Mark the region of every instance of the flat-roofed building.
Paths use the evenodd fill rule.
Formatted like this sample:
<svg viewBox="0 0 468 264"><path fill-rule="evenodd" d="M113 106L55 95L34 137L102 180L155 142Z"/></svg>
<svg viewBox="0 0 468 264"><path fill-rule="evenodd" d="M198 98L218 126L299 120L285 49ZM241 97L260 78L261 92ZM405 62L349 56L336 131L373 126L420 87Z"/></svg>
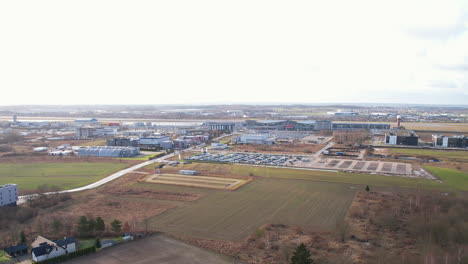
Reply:
<svg viewBox="0 0 468 264"><path fill-rule="evenodd" d="M231 122L208 122L207 124L209 128L209 130L223 131L227 131L230 132L234 131L235 123Z"/></svg>
<svg viewBox="0 0 468 264"><path fill-rule="evenodd" d="M402 145L417 146L418 144L419 137L413 132L407 132L409 133L397 131L393 131L385 134L385 142L386 144L395 145Z"/></svg>
<svg viewBox="0 0 468 264"><path fill-rule="evenodd" d="M468 146L468 137L463 135L448 136L438 135L433 135L432 137L434 146L439 147L463 148L467 148Z"/></svg>
<svg viewBox="0 0 468 264"><path fill-rule="evenodd" d="M378 123L335 123L334 121L332 128L334 130L383 130L390 129L391 125L390 124Z"/></svg>
<svg viewBox="0 0 468 264"><path fill-rule="evenodd" d="M18 193L17 184L7 184L3 185L0 185L0 206L16 205L16 203L18 200Z"/></svg>

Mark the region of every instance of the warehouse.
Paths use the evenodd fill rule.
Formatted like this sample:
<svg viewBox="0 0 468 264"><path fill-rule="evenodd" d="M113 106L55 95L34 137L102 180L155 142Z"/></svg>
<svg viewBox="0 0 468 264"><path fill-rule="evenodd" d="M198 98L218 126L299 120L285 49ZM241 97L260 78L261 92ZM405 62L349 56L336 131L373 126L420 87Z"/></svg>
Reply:
<svg viewBox="0 0 468 264"><path fill-rule="evenodd" d="M209 125L208 126L210 131L211 130L224 131L231 132L234 130L235 124L236 123L228 122L210 122L205 124Z"/></svg>
<svg viewBox="0 0 468 264"><path fill-rule="evenodd" d="M390 124L368 123L335 123L330 121L324 120L306 120L302 121L282 120L245 120L245 126L250 129L263 130L279 130L302 131L309 131L332 130L356 130L363 129L367 130L378 129L390 129Z"/></svg>
<svg viewBox="0 0 468 264"><path fill-rule="evenodd" d="M138 147L138 138L126 137L119 137L115 138L109 139L107 141L107 146L123 146Z"/></svg>
<svg viewBox="0 0 468 264"><path fill-rule="evenodd" d="M99 125L99 123L97 119L93 118L89 118L87 119L76 119L74 122L76 126L95 126Z"/></svg>
<svg viewBox="0 0 468 264"><path fill-rule="evenodd" d="M15 205L18 199L18 193L17 184L7 184L3 185L0 185L0 206L4 206Z"/></svg>
<svg viewBox="0 0 468 264"><path fill-rule="evenodd" d="M231 140L235 143L242 144L256 144L271 145L275 144L275 140L271 139L269 134L264 133L262 134L244 134L239 137L235 137Z"/></svg>
<svg viewBox="0 0 468 264"><path fill-rule="evenodd" d="M78 156L85 157L93 156L94 157L132 157L138 155L140 152L138 147L133 147L113 146L95 146L91 147L88 147L82 148L78 150Z"/></svg>
<svg viewBox="0 0 468 264"><path fill-rule="evenodd" d="M450 136L437 135L433 135L432 138L433 138L433 142L435 147L441 147L462 148L467 148L468 146L468 137L467 137L463 135Z"/></svg>
<svg viewBox="0 0 468 264"><path fill-rule="evenodd" d="M76 128L76 137L80 139L89 138L99 137L104 136L114 136L118 134L118 128L114 127L78 127L80 128Z"/></svg>
<svg viewBox="0 0 468 264"><path fill-rule="evenodd" d="M332 128L334 130L381 130L390 129L390 124L376 123L333 123Z"/></svg>
<svg viewBox="0 0 468 264"><path fill-rule="evenodd" d="M158 137L152 137L140 138L138 144L138 146L142 149L156 150L162 148L161 144L166 141L170 141L170 137L168 136L160 136Z"/></svg>

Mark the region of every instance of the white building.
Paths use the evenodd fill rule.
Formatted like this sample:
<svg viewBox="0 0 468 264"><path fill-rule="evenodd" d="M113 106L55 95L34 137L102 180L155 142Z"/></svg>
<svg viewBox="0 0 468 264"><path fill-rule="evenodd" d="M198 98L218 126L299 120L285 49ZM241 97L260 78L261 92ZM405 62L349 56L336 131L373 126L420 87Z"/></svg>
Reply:
<svg viewBox="0 0 468 264"><path fill-rule="evenodd" d="M171 138L167 136L159 136L161 137L156 137L140 138L139 143L139 144L146 145L160 145L163 141L167 141Z"/></svg>
<svg viewBox="0 0 468 264"><path fill-rule="evenodd" d="M236 138L233 140L235 143L248 144L262 144L271 145L275 143L276 142L272 139L271 139L269 134L242 134L241 136Z"/></svg>
<svg viewBox="0 0 468 264"><path fill-rule="evenodd" d="M18 195L17 184L7 184L5 185L0 185L0 206L11 205L16 205L16 203L18 199Z"/></svg>
<svg viewBox="0 0 468 264"><path fill-rule="evenodd" d="M218 143L214 142L216 143L211 143L211 148L215 150L223 150L228 148L228 145L226 144Z"/></svg>
<svg viewBox="0 0 468 264"><path fill-rule="evenodd" d="M65 238L60 240L56 240L52 241L41 236L38 236L32 244L32 260L36 262L42 261L60 256L77 251L76 250L76 240L73 238Z"/></svg>
<svg viewBox="0 0 468 264"><path fill-rule="evenodd" d="M89 138L107 136L113 136L118 135L118 128L114 127L80 127L76 129L76 137L81 138Z"/></svg>

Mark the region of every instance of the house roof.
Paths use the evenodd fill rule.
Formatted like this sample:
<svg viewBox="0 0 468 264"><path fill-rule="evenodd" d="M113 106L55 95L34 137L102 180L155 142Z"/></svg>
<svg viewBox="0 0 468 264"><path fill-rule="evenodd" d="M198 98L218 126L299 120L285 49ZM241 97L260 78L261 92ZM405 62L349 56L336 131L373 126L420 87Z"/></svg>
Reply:
<svg viewBox="0 0 468 264"><path fill-rule="evenodd" d="M51 245L55 245L56 244L52 241L41 236L38 236L31 245L32 248L35 248L40 246L41 244L46 243Z"/></svg>
<svg viewBox="0 0 468 264"><path fill-rule="evenodd" d="M76 239L71 237L69 237L59 240L54 240L53 243L54 241L57 245L63 247L61 246L68 245L74 243L76 243Z"/></svg>
<svg viewBox="0 0 468 264"><path fill-rule="evenodd" d="M29 248L24 244L19 244L17 245L8 247L3 250L7 253L7 254L11 256L13 254L14 254L19 251L27 250Z"/></svg>
<svg viewBox="0 0 468 264"><path fill-rule="evenodd" d="M52 241L45 238L41 236L38 236L32 245L32 252L36 257L48 254L49 253L56 247L62 247L76 242L76 238L66 238Z"/></svg>
<svg viewBox="0 0 468 264"><path fill-rule="evenodd" d="M56 247L46 243L43 243L38 246L39 247L32 248L32 253L37 257L45 255L51 252L51 251Z"/></svg>

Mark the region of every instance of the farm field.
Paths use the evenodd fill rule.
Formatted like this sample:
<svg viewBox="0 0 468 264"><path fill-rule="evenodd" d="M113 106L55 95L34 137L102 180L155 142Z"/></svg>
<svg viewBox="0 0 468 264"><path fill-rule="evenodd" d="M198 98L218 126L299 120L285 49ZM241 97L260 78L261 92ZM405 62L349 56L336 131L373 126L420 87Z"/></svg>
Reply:
<svg viewBox="0 0 468 264"><path fill-rule="evenodd" d="M373 174L338 172L284 168L276 168L256 166L204 163L193 162L195 163L180 165L176 170L183 169L197 170L201 174L209 176L224 175L227 177L235 178L239 177L244 178L251 176L256 176L264 178L301 179L302 180L328 182L356 184L399 187L447 190L457 189L457 186L450 186L433 180L393 176L386 176ZM160 171L165 172L172 169L163 169Z"/></svg>
<svg viewBox="0 0 468 264"><path fill-rule="evenodd" d="M222 256L213 252L190 245L181 242L161 235L154 235L154 236L108 248L97 253L84 256L65 262L71 264L77 263L98 264L104 263L123 264L132 263L147 264L160 263L183 264L187 263L200 264L232 264L239 263L225 256Z"/></svg>
<svg viewBox="0 0 468 264"><path fill-rule="evenodd" d="M468 162L468 151L445 151L441 150L419 149L410 149L396 148L392 148L387 150L393 154L401 155L405 155L417 157L430 157L441 160L445 161L460 162Z"/></svg>
<svg viewBox="0 0 468 264"><path fill-rule="evenodd" d="M150 218L149 223L152 228L165 232L212 239L229 240L241 240L254 232L263 225L271 223L278 223L299 226L305 230L325 230L333 227L337 221L342 220L348 209L356 190L347 185L297 180L275 179L257 179L233 192L203 189L205 196L197 200L184 203L157 216ZM193 192L199 190L191 187L156 185L152 183L151 187L160 190L183 192ZM150 184L137 183L137 185L149 188Z"/></svg>
<svg viewBox="0 0 468 264"><path fill-rule="evenodd" d="M25 189L30 190L35 189L39 186L45 184L55 185L64 189L69 189L79 187L99 180L100 179L128 166L126 163L36 163L32 164L0 164L0 184L15 183L19 185L19 189Z"/></svg>
<svg viewBox="0 0 468 264"><path fill-rule="evenodd" d="M234 190L238 188L247 182L247 180L216 177L197 176L174 174L156 174L145 177L144 181L148 183L161 184L167 184L198 187L218 189L225 190Z"/></svg>

